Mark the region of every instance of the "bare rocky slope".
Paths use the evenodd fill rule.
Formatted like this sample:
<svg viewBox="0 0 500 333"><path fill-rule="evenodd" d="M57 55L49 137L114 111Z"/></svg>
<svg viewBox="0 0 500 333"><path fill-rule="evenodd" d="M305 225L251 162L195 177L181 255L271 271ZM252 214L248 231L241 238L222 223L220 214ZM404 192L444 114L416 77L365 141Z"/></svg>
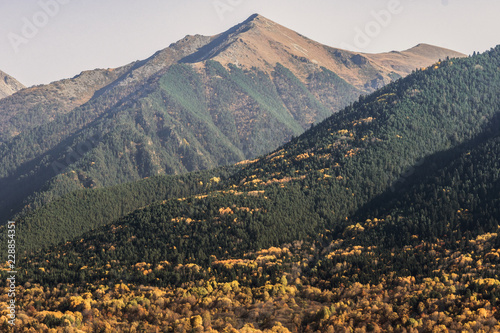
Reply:
<svg viewBox="0 0 500 333"><path fill-rule="evenodd" d="M350 84L359 89L369 92L388 83L398 77L402 77L407 75L417 68L425 67L447 57L464 57L462 53L426 44L420 44L408 50L400 52L395 51L377 54L358 53L327 46L314 41L296 32L278 24L256 13L243 23L224 33L211 38L211 42L184 60L201 66L203 61L211 59L219 62L224 65L235 64L247 69L255 68L271 74L278 62L289 69L296 76L305 82L309 76L323 67L333 72Z"/></svg>

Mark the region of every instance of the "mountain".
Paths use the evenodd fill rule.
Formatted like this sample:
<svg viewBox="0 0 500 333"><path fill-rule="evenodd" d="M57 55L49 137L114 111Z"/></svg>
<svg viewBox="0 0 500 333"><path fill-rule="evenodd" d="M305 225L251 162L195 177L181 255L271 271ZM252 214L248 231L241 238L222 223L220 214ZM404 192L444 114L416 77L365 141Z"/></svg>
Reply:
<svg viewBox="0 0 500 333"><path fill-rule="evenodd" d="M120 68L116 70L98 70L83 72L79 75L71 79L62 80L50 84L31 87L23 90L0 101L0 142L4 143L22 133L44 124L49 123L58 116L66 114L76 108L86 103L101 89L114 81L123 74L125 68Z"/></svg>
<svg viewBox="0 0 500 333"><path fill-rule="evenodd" d="M138 190L99 189L75 192L74 196L83 195L93 210L83 210L86 216L102 216L105 211L89 198L107 197L101 192L109 190L119 203L120 192L127 196L134 192L145 198L134 212L63 243L26 255L17 269L29 279L18 291L25 320L40 329L73 326L89 330L128 330L141 322L141 329L154 331L159 326L171 331L213 330L330 332L351 328L360 331L393 331L472 330L497 331L500 327L496 310L499 303L500 285L498 279L499 217L500 97L496 93L500 87L500 45L486 53L462 59L447 60L390 84L343 109L271 153L229 169L182 176L158 177L128 186L158 191L154 184L188 185L179 195L164 193L164 199L144 205L148 198ZM28 220L16 223L17 234L43 237ZM63 237L67 230L53 229L50 237ZM59 215L55 206L67 197L52 202L51 214ZM66 229L75 228L68 218ZM76 206L75 215L86 206Z"/></svg>
<svg viewBox="0 0 500 333"><path fill-rule="evenodd" d="M117 99L108 106L102 106L109 108L115 105L116 101L126 97L144 85L146 80L161 69L169 66L177 62L203 44L203 37L188 37L163 50L159 51L146 60L136 62L114 69L98 69L85 71L71 79L60 80L47 85L41 85L30 88L6 100L0 102L1 131L0 142L6 142L21 133L48 123L62 116L91 101L98 99L104 93L109 100ZM73 125L69 123L68 129Z"/></svg>
<svg viewBox="0 0 500 333"><path fill-rule="evenodd" d="M203 64L205 60L214 60L225 66L232 64L248 69L255 68L269 74L274 72L276 65L280 64L289 69L295 77L299 78L304 83L310 83L310 76L318 72L319 68L324 68L336 74L348 83L365 92L371 92L392 81L396 78L406 76L417 68L425 67L447 57L464 57L461 53L425 44L420 44L413 48L402 52L393 52L377 54L368 54L352 52L323 45L307 38L260 15L256 14L241 24L220 35L212 37L210 43L203 47L197 52L187 57L183 62Z"/></svg>
<svg viewBox="0 0 500 333"><path fill-rule="evenodd" d="M13 94L20 90L21 90L26 87L25 86L12 77L5 73L1 71L0 72L0 99L4 98Z"/></svg>
<svg viewBox="0 0 500 333"><path fill-rule="evenodd" d="M144 207L118 223L134 224L128 228L141 228L146 224L155 230L157 220L197 220L198 224L187 224L186 228L210 228L213 233L222 232L230 247L241 243L240 252L255 247L269 247L313 235L322 228L343 228L359 215L381 218L390 213L368 213L370 206L382 207L395 198L401 199L397 184L408 182L409 176L407 170L425 159L425 166L417 184L425 183L426 172L431 173L430 180L438 177L431 172L445 167L440 160L447 162L461 155L445 155L446 150L467 149L466 142L473 146L491 136L497 122L499 101L494 94L500 83L495 66L500 60L497 49L476 57L445 61L429 69L421 70L366 97L327 119L272 153L224 171L220 169L201 174L192 174L189 183L199 185L189 188L187 179L159 177L110 189L80 191L58 199L27 216L20 224L27 244L43 244L32 238L50 233L53 240L69 240L80 232L107 224L135 208ZM219 210L230 207L235 217L219 224L221 217ZM174 226L160 223L168 239L177 237ZM235 212L234 207L244 207L259 211L250 217L245 210ZM106 206L121 207L125 201L128 207L111 214ZM485 184L497 184L495 179L474 185L485 191ZM228 234L224 227L232 224L234 218L243 222L232 227ZM396 207L413 207L408 203L415 199L409 199ZM80 211L88 212L93 218L86 221ZM460 189L471 196L478 189ZM493 170L496 164L485 163L484 167ZM183 199L176 200L174 192L178 190ZM233 247L219 250L235 253ZM184 241L186 248L189 252L190 241ZM167 182L170 192L166 193L164 187ZM213 238L214 246L221 245ZM148 192L148 198L140 194ZM450 211L441 208L442 213Z"/></svg>
<svg viewBox="0 0 500 333"><path fill-rule="evenodd" d="M60 196L82 188L104 187L163 174L176 174L228 165L267 153L353 101L359 96L411 72L412 68L429 65L441 58L463 55L452 51L426 45L421 45L407 51L375 55L361 54L331 48L310 40L259 15L254 15L244 22L217 36L188 36L145 60L112 70L99 70L84 72L75 78L24 90L0 101L0 219L6 220L16 213L38 207Z"/></svg>

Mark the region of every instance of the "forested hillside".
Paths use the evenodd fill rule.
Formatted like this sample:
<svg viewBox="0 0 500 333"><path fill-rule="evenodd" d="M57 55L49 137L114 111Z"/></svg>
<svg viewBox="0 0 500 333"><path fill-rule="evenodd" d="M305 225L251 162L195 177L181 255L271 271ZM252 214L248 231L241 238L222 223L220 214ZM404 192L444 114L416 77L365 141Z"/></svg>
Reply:
<svg viewBox="0 0 500 333"><path fill-rule="evenodd" d="M193 192L159 192L163 199L68 242L26 256L18 269L28 282L20 288L22 324L38 329L67 327L89 331L165 330L181 332L239 330L246 332L333 332L349 327L358 331L426 332L469 331L495 332L500 330L498 307L500 294L498 274L499 255L500 149L499 115L500 109L500 46L488 52L465 59L444 61L396 82L342 110L270 154L231 169L220 169L190 176L163 178L127 185L131 188L155 189L156 184L173 185L184 182ZM96 214L104 214L94 201L114 192L116 202L130 194L125 186L102 191L80 192L89 207L96 206ZM55 201L50 210L64 209L66 203ZM19 231L29 229L29 220L18 222ZM154 197L140 196L134 200L150 201Z"/></svg>
<svg viewBox="0 0 500 333"><path fill-rule="evenodd" d="M190 196L211 191L223 186L228 175L232 173L235 167L228 167L207 171L190 173L178 176L156 176L137 182L122 184L106 188L79 190L57 199L52 202L26 214L19 221L20 232L18 238L20 251L37 249L43 246L47 247L79 236L88 231L110 223L125 215L154 202L175 198ZM5 230L3 226L0 230Z"/></svg>
<svg viewBox="0 0 500 333"><path fill-rule="evenodd" d="M2 190L6 208L19 204L35 189L39 192L24 203L37 207L61 195L83 188L103 187L162 174L177 174L231 164L266 152L279 145L285 139L301 133L310 123L326 117L331 111L310 94L306 87L285 68L279 67L274 76L276 87L271 78L262 73L250 73L233 66L229 71L216 62L207 62L205 73L200 74L187 65L173 65L153 83L150 88L139 93L135 101L118 102L113 112L102 118L95 113L102 106L89 104L32 131L18 136L11 142L0 147L3 164ZM345 103L356 96L355 90L331 72L324 70L324 75L313 79L319 90L339 87L339 98ZM70 123L89 124L61 143L57 144ZM110 94L104 94L98 101L110 103ZM25 163L29 156L39 156L31 162ZM307 113L297 111L303 106L308 109ZM279 91L290 108L284 106ZM253 104L249 110L247 102Z"/></svg>
<svg viewBox="0 0 500 333"><path fill-rule="evenodd" d="M359 95L369 93L397 78L405 76L416 68L430 65L439 59L464 56L457 52L423 44L406 51L377 54L362 54L333 48L320 44L259 15L254 15L244 22L217 36L187 36L147 59L114 69L100 69L83 72L73 78L25 89L0 101L0 221L7 221L79 189L102 188L164 174L179 174L233 164L244 159L251 159L271 151L357 99Z"/></svg>
<svg viewBox="0 0 500 333"><path fill-rule="evenodd" d="M470 146L474 149L484 149L475 140L487 140L494 132L500 102L496 92L500 86L499 47L489 52L468 59L446 61L400 80L346 108L274 152L238 169L214 191L206 189L204 194L155 203L85 236L83 242L68 243L56 251L68 253L64 260L72 261L72 255L91 258L97 266L110 264L111 259L120 262L112 278L121 279L121 271L141 258L148 258L148 262L154 263L164 260L181 264L192 263L208 265L212 254L218 257L237 256L249 251L313 237L327 229L335 235L340 235L352 223L354 230L358 221L351 220L364 213L380 218L377 207L374 213L368 213L370 204L394 188L396 198L403 199L398 190L401 177L408 176L406 171L424 157L426 163L436 164L433 160L449 163L450 155L444 151ZM420 236L435 239L445 233L437 221L450 222L445 213L457 209L478 210L468 214L485 215L495 202L495 177L488 184L462 185L458 180L447 186L463 186L455 192L464 193L481 204L468 203L463 195L456 195L447 208L441 208L443 216L431 212L432 229ZM55 267L50 265L39 278L64 280L64 276L82 275L80 271L67 269L65 261L59 260ZM165 270L160 281L171 283L177 273ZM492 159L481 165L487 171L495 170L496 161ZM426 186L426 173L415 172L415 177L419 175L418 186ZM415 209L419 207L402 202L396 209ZM433 169L442 173L455 167L442 165ZM112 253L106 251L95 253L90 249L114 247ZM427 190L419 192L418 187L413 196L432 195ZM494 228L497 224L492 220L482 228ZM98 270L85 272L104 278ZM433 178L447 178L437 173ZM463 231L474 229L472 224ZM497 156L489 153L484 158ZM396 237L400 242L408 239ZM434 234L433 229L442 231ZM480 177L481 173L470 177ZM407 202L415 202L411 197Z"/></svg>

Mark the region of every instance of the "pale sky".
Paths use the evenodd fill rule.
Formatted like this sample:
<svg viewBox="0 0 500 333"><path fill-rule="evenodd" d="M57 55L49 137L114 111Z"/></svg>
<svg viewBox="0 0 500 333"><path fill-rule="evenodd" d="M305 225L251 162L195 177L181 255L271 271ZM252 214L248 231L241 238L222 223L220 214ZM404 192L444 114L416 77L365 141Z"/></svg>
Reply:
<svg viewBox="0 0 500 333"><path fill-rule="evenodd" d="M256 12L325 45L363 52L382 52L407 49L420 43L427 43L452 49L467 54L477 51L482 52L500 43L500 1L494 0L295 0L0 0L0 70L8 73L27 86L46 83L75 76L83 70L118 67L136 60L144 59L189 34L213 35L225 31Z"/></svg>

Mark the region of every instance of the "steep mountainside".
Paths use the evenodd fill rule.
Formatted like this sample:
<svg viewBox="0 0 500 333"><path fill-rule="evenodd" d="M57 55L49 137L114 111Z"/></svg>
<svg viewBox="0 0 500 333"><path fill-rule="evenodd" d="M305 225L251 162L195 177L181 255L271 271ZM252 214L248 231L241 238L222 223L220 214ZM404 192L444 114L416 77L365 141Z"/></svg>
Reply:
<svg viewBox="0 0 500 333"><path fill-rule="evenodd" d="M26 87L22 84L12 77L5 73L1 71L0 72L0 99L2 99L13 94L22 89Z"/></svg>
<svg viewBox="0 0 500 333"><path fill-rule="evenodd" d="M135 205L144 205L156 193L161 199L113 222L63 243L26 255L16 268L27 282L16 290L21 320L37 330L78 328L87 331L194 331L291 332L380 331L395 332L499 331L500 282L499 278L500 250L500 130L500 45L486 53L468 58L443 61L393 83L347 107L270 154L235 167L182 176L161 177L108 189L78 191L73 194L75 202L87 201L71 210L69 195L53 202L44 213L59 216L58 205L67 219L66 229L83 226L71 225L71 217L84 213L105 220L111 217L97 202L108 195L113 206L136 192ZM31 235L21 243L47 236L46 223L36 232L36 218L16 223L17 235ZM9 267L6 263L0 270L1 278L6 278ZM56 236L66 240L65 229ZM174 191L160 193L165 185ZM0 307L8 314L6 301ZM7 327L5 314L0 323ZM60 222L50 235L60 229Z"/></svg>
<svg viewBox="0 0 500 333"><path fill-rule="evenodd" d="M418 184L446 176L438 176L444 170L453 170L447 163L461 156L463 149L480 149L480 145L495 135L500 102L495 92L500 85L500 76L498 69L500 48L493 50L482 55L466 59L445 61L429 69L419 71L382 89L329 118L273 153L234 169L231 176L207 175L198 180L200 186L184 198L157 203L136 212L117 222L124 227L124 234L116 233L117 240L131 232L142 234L151 242L147 235L152 232L162 236L157 238L163 245L157 244L158 256L165 256L172 260L192 252L195 244L206 244L205 253L214 253L216 257L243 253L254 248L273 246L314 235L325 228L337 235L362 216L381 217L392 213L369 212L371 206L379 200L385 204L401 198L398 184L410 177L407 169L417 164L425 157L426 171L437 172L427 179L424 173L418 177ZM68 197L55 202L19 223L28 240L47 232L51 215L59 216L58 210L65 210L66 221L56 222L70 226L73 221L83 221L76 216L79 210L90 209L95 219L89 220L87 226L79 225L81 231L111 221L103 208L97 206L87 199L87 205L74 205L74 212L70 209L72 199ZM494 190L497 182L495 170L496 154L491 153L481 165L492 178L480 178L481 171L476 176L479 183L459 189L460 196L452 197L460 209L477 209L476 213L492 219L488 212L497 200ZM142 243L138 239L136 253L126 241L127 262L135 260L131 252L149 256L147 249L140 249ZM98 234L109 236L109 229L105 228L89 236L96 242L104 241ZM200 265L205 257L192 253L191 257ZM441 209L440 220L449 220L446 209ZM115 202L120 202L119 195L108 192ZM211 230L212 238L206 239L206 233L199 230ZM465 199L483 203L465 205ZM173 243L179 252L168 252ZM161 200L169 198L160 193L156 198ZM71 236L65 232L52 238ZM145 201L138 200L136 207L143 206ZM485 220L492 228L496 221ZM425 237L439 236L431 232ZM396 206L413 208L410 204ZM92 192L85 192L86 196L93 196ZM191 235L179 243L184 235ZM456 209L455 204L450 204L450 209ZM420 221L426 221L419 212ZM474 229L470 225L463 230ZM225 247L219 242L223 238ZM427 191L419 190L418 195ZM184 223L189 220L197 223Z"/></svg>
<svg viewBox="0 0 500 333"><path fill-rule="evenodd" d="M118 78L124 71L122 68L117 70L97 70L84 72L74 78L55 82L48 85L35 86L23 90L0 101L0 143L4 143L21 133L43 124L48 123L53 120L59 115L68 113L75 108L89 101L98 90L106 86Z"/></svg>
<svg viewBox="0 0 500 333"><path fill-rule="evenodd" d="M429 157L409 175L404 185L398 184L394 189L363 208L353 219L361 222L362 227L368 221L377 220L358 237L360 242L376 242L390 246L403 246L414 243L413 235L418 235L418 239L432 240L445 239L453 243L461 240L464 234L474 235L497 231L500 221L500 162L500 134L498 119L491 124L491 129L484 132L481 136L447 151L435 154Z"/></svg>
<svg viewBox="0 0 500 333"><path fill-rule="evenodd" d="M75 78L24 90L0 101L0 219L5 221L16 212L35 208L57 197L82 188L103 187L163 174L176 174L230 164L266 153L347 105L359 96L410 72L410 68L432 63L444 56L461 56L458 53L430 46L420 46L408 51L383 55L364 55L323 46L255 14L241 24L216 37L189 36L145 60L116 69L85 72Z"/></svg>
<svg viewBox="0 0 500 333"><path fill-rule="evenodd" d="M50 122L61 116L90 101L98 99L101 95L106 93L106 98L115 101L102 107L110 108L115 105L116 101L126 97L146 83L145 81L160 70L174 64L206 43L209 37L195 36L189 36L163 50L159 51L146 60L136 62L114 69L99 69L83 72L73 78L54 82L50 84L37 86L24 90L8 99L0 101L0 143L13 138L22 132ZM64 133L73 131L72 126L82 126L69 123Z"/></svg>

